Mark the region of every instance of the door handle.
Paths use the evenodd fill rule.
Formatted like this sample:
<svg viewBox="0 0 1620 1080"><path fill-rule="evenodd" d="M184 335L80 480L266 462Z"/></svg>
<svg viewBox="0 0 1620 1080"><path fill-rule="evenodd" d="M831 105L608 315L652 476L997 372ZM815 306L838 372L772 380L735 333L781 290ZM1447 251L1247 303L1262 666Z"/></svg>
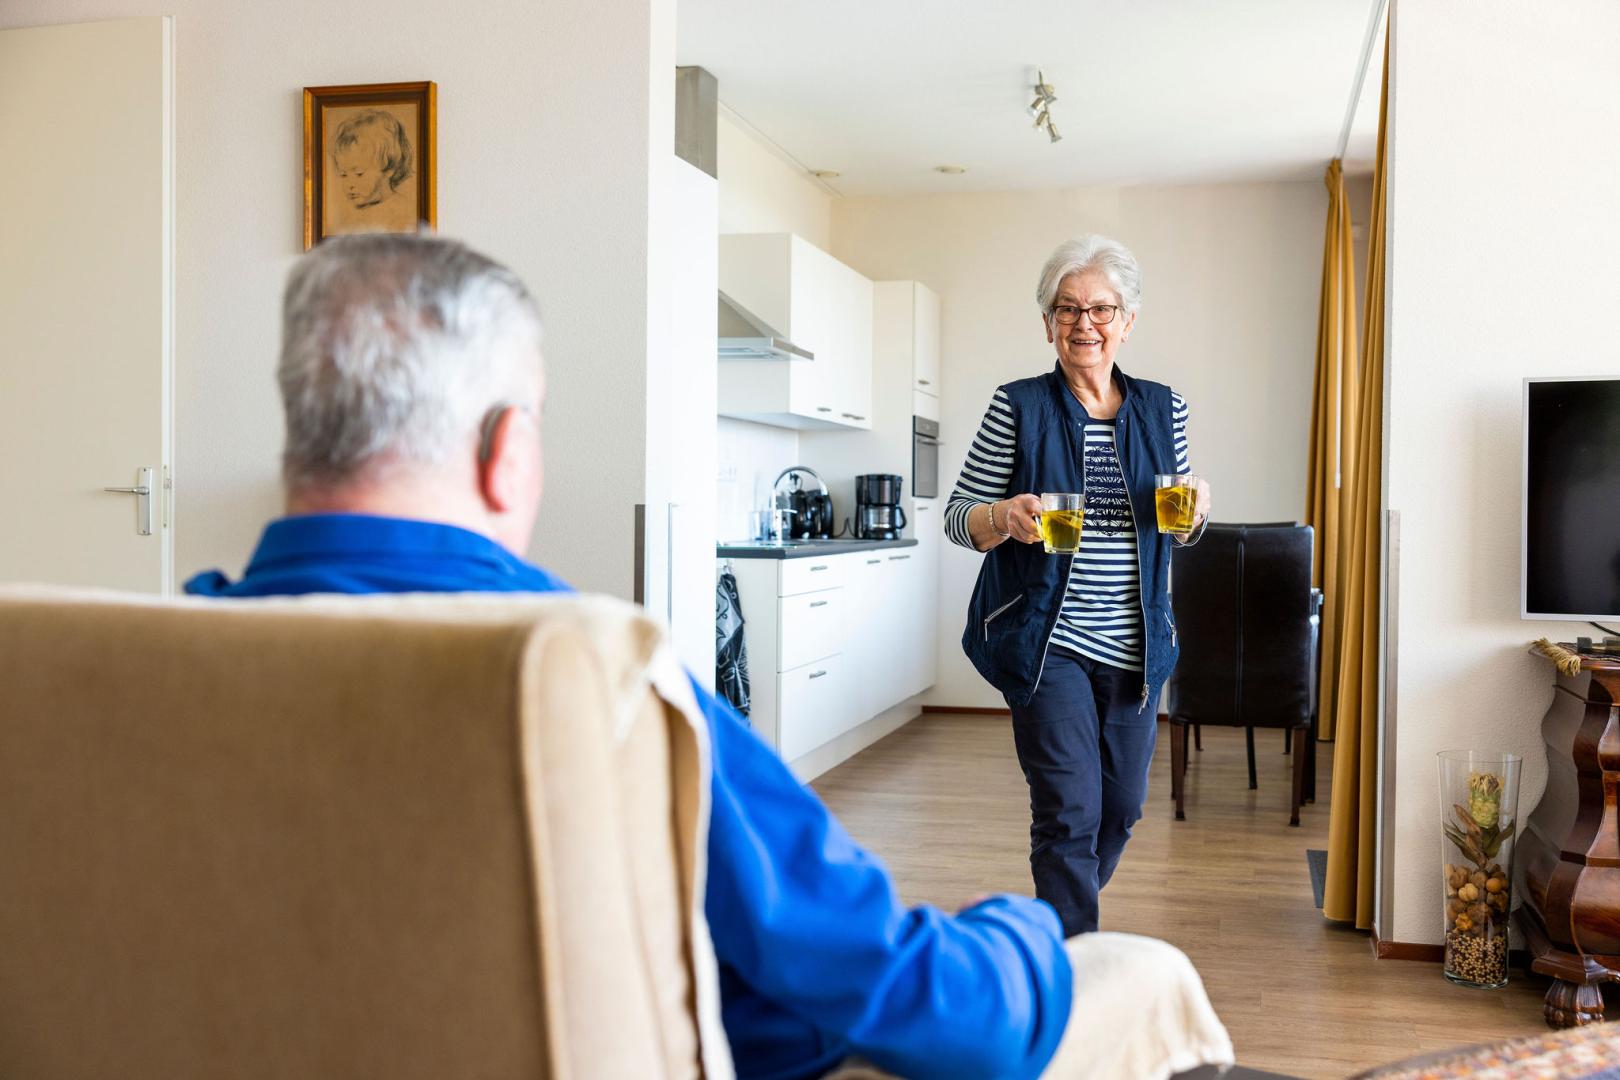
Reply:
<svg viewBox="0 0 1620 1080"><path fill-rule="evenodd" d="M153 535L153 525L152 502L154 469L150 467L143 467L138 470L138 483L134 486L106 486L103 490L109 493L132 494L136 496L137 534L144 536Z"/></svg>

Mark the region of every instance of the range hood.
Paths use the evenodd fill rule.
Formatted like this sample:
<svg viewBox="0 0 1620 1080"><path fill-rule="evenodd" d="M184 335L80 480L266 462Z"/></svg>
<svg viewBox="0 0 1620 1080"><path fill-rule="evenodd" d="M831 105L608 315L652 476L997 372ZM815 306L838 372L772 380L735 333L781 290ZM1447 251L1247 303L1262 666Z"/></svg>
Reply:
<svg viewBox="0 0 1620 1080"><path fill-rule="evenodd" d="M781 359L810 361L814 359L813 353L795 345L721 292L718 298L718 358L723 359Z"/></svg>

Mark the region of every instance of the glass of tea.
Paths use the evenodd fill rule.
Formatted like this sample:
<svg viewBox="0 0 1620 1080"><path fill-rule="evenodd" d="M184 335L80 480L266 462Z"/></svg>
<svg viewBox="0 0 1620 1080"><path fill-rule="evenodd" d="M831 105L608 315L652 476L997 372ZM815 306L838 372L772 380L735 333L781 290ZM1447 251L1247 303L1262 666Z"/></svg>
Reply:
<svg viewBox="0 0 1620 1080"><path fill-rule="evenodd" d="M1198 477L1190 474L1171 475L1161 474L1156 476L1155 503L1158 531L1184 538L1191 534L1195 526Z"/></svg>
<svg viewBox="0 0 1620 1080"><path fill-rule="evenodd" d="M1084 512L1084 496L1080 493L1043 493L1041 497L1042 507L1040 518L1040 529L1045 551L1050 554L1074 554L1079 550Z"/></svg>

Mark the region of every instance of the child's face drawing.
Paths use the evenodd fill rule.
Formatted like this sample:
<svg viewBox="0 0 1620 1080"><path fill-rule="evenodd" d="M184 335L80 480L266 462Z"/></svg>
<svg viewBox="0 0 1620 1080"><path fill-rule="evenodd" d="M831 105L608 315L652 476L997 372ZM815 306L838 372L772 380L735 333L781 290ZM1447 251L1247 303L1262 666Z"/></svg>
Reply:
<svg viewBox="0 0 1620 1080"><path fill-rule="evenodd" d="M360 144L344 148L334 155L337 177L346 198L358 210L378 204L392 194L386 173L381 167L381 156L373 147Z"/></svg>

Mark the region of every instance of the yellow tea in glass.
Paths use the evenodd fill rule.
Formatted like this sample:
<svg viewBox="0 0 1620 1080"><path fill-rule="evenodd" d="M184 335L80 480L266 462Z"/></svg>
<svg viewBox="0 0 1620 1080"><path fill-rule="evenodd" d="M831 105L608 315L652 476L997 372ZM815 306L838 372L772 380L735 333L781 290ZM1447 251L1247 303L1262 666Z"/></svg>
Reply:
<svg viewBox="0 0 1620 1080"><path fill-rule="evenodd" d="M1195 527L1196 513L1197 478L1189 474L1177 475L1156 475L1155 501L1158 531L1186 538Z"/></svg>
<svg viewBox="0 0 1620 1080"><path fill-rule="evenodd" d="M1079 550L1084 512L1084 496L1079 493L1043 493L1040 520L1040 529L1045 551L1050 554L1074 554Z"/></svg>

